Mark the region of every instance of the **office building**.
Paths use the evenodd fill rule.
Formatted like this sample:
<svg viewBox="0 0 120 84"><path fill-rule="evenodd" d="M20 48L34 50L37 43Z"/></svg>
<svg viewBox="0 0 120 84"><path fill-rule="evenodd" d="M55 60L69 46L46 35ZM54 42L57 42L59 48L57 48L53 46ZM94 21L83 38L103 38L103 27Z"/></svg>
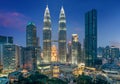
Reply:
<svg viewBox="0 0 120 84"><path fill-rule="evenodd" d="M18 45L10 44L4 44L3 46L3 50L1 51L3 51L2 55L2 59L3 71L6 72L17 70L20 68L20 47Z"/></svg>
<svg viewBox="0 0 120 84"><path fill-rule="evenodd" d="M36 35L37 31L36 33L36 27L34 23L31 22L27 24L29 25L26 26L26 46L28 47L35 46L33 47L37 46L37 33Z"/></svg>
<svg viewBox="0 0 120 84"><path fill-rule="evenodd" d="M67 56L66 61L69 63L73 62L72 61L72 43L73 42L69 41L67 47Z"/></svg>
<svg viewBox="0 0 120 84"><path fill-rule="evenodd" d="M13 44L13 37L9 36L1 36L0 34L0 65L2 65L2 61L1 63L3 55L3 50L2 52L3 48L3 44L10 43L8 44Z"/></svg>
<svg viewBox="0 0 120 84"><path fill-rule="evenodd" d="M31 47L22 47L21 52L21 68L29 70L36 70L37 68L37 53L38 55L37 50L39 48Z"/></svg>
<svg viewBox="0 0 120 84"><path fill-rule="evenodd" d="M1 36L0 34L0 44L10 43L13 44L13 37L9 36Z"/></svg>
<svg viewBox="0 0 120 84"><path fill-rule="evenodd" d="M77 34L72 34L72 64L79 64L80 63L82 59L81 54L81 45L79 41L78 36Z"/></svg>
<svg viewBox="0 0 120 84"><path fill-rule="evenodd" d="M91 67L95 67L95 61L97 57L97 11L94 9L93 9L89 11L85 14L85 65Z"/></svg>
<svg viewBox="0 0 120 84"><path fill-rule="evenodd" d="M47 5L44 15L44 22L43 35L43 57L45 58L43 58L45 63L49 63L51 59L51 21L50 14L48 6Z"/></svg>
<svg viewBox="0 0 120 84"><path fill-rule="evenodd" d="M59 60L61 63L65 63L66 61L67 50L66 47L66 38L67 40L66 36L67 38L66 33L66 20L65 13L63 8L62 6L60 13L59 21L59 25L58 38L58 44L59 56Z"/></svg>

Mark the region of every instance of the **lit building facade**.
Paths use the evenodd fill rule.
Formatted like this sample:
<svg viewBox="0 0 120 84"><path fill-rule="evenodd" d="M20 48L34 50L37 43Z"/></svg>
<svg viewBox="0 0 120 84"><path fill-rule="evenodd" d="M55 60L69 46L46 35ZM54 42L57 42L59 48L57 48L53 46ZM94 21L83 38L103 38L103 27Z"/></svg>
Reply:
<svg viewBox="0 0 120 84"><path fill-rule="evenodd" d="M35 46L33 47L37 46L37 40L36 27L34 23L30 22L26 27L26 46L28 47Z"/></svg>
<svg viewBox="0 0 120 84"><path fill-rule="evenodd" d="M3 71L7 72L6 71L8 72L11 71L16 70L20 68L20 47L16 45L12 44L4 44L3 47L3 52L2 59Z"/></svg>
<svg viewBox="0 0 120 84"><path fill-rule="evenodd" d="M59 36L58 34L59 38L58 36L58 42L59 56L59 60L61 63L65 63L66 61L67 50L66 49L66 38L67 40L66 36L67 38L66 33L66 22L65 13L63 7L62 7L60 12L59 25L59 32L58 30Z"/></svg>
<svg viewBox="0 0 120 84"><path fill-rule="evenodd" d="M53 68L53 77L58 78L59 78L60 72L59 66L54 65Z"/></svg>
<svg viewBox="0 0 120 84"><path fill-rule="evenodd" d="M114 59L119 59L119 54L120 56L119 52L120 54L119 48L117 48L113 46L109 47L111 46L106 46L103 51L103 59L104 57L107 61L108 59L109 64L110 63L114 62Z"/></svg>
<svg viewBox="0 0 120 84"><path fill-rule="evenodd" d="M3 44L10 43L8 44L13 44L13 37L9 36L1 36L0 34L0 65L2 65L2 61L3 53Z"/></svg>
<svg viewBox="0 0 120 84"><path fill-rule="evenodd" d="M44 22L43 35L43 58L45 63L49 63L51 59L51 23L50 14L48 6L47 5L44 15Z"/></svg>
<svg viewBox="0 0 120 84"><path fill-rule="evenodd" d="M53 45L51 49L51 62L58 62L58 56L57 49L55 45Z"/></svg>
<svg viewBox="0 0 120 84"><path fill-rule="evenodd" d="M90 67L94 67L95 65L95 61L97 57L97 12L94 8L93 10L89 11L85 14L85 65Z"/></svg>
<svg viewBox="0 0 120 84"><path fill-rule="evenodd" d="M78 39L78 35L76 34L72 34L72 64L76 64L80 63L82 59L81 54L81 45Z"/></svg>
<svg viewBox="0 0 120 84"><path fill-rule="evenodd" d="M113 46L111 48L111 58L119 58L119 52L120 54L119 49L120 48L117 48Z"/></svg>
<svg viewBox="0 0 120 84"><path fill-rule="evenodd" d="M103 51L103 58L107 59L111 57L110 52L111 54L111 50L110 46L106 46Z"/></svg>
<svg viewBox="0 0 120 84"><path fill-rule="evenodd" d="M37 50L39 48L31 47L22 47L21 52L21 68L29 70L36 70L37 68L37 53L38 55Z"/></svg>
<svg viewBox="0 0 120 84"><path fill-rule="evenodd" d="M67 58L66 59L68 63L71 63L72 61L72 43L73 42L69 41L67 47Z"/></svg>
<svg viewBox="0 0 120 84"><path fill-rule="evenodd" d="M39 37L37 37L37 32L36 27L34 23L31 22L27 25L26 30L26 45L27 47L22 50L25 50L25 55L24 53L22 57L24 56L25 58L26 63L24 64L26 64L25 67L31 70L37 69L36 68L36 59L37 61L37 65L39 65L41 60L40 56L41 52L41 48L39 42ZM31 59L30 65L27 59L27 56L30 61ZM35 59L34 60L34 61L31 60ZM20 58L22 59L24 58Z"/></svg>

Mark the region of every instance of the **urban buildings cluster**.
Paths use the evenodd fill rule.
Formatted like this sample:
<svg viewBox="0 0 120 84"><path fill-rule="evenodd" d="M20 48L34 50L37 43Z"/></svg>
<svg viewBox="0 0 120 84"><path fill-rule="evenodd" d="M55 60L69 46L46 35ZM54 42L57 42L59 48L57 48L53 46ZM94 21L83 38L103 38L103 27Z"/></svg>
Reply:
<svg viewBox="0 0 120 84"><path fill-rule="evenodd" d="M118 48L114 46L108 46L104 47L100 47L97 49L98 53L97 54L98 58L102 58L103 60L103 64L108 63L114 63L118 65L119 65L119 61L120 57L119 59L120 53L119 48Z"/></svg>
<svg viewBox="0 0 120 84"><path fill-rule="evenodd" d="M97 63L99 55L107 59L111 58L111 59L115 57L119 57L119 49L117 48L109 47L103 48L99 48L99 54L97 57L97 11L94 9L91 10L85 13L85 35L84 44L83 48L81 48L81 44L79 40L78 34L72 34L71 41L67 42L67 30L66 25L67 25L66 21L65 12L63 7L61 7L59 18L58 33L58 39L52 39L52 30L51 25L52 25L50 13L48 6L46 6L43 23L44 23L43 32L43 48L41 48L39 42L39 38L37 35L37 29L34 23L30 22L26 27L26 47L24 47L14 44L14 40L13 37L1 36L0 37L0 67L3 72L13 71L22 68L30 70L36 70L38 65L39 65L42 63L48 63L57 62L65 64L66 63L74 64L85 63L86 66L91 67L95 67ZM58 44L58 49L57 47L52 45L52 42L57 42ZM102 51L102 55L101 53Z"/></svg>

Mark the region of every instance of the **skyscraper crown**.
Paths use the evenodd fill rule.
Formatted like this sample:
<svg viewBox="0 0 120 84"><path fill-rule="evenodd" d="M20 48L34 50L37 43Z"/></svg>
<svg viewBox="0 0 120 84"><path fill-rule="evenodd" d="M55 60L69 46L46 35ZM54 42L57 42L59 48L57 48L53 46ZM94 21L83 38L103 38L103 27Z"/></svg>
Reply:
<svg viewBox="0 0 120 84"><path fill-rule="evenodd" d="M44 16L50 16L50 14L49 9L47 4L45 11Z"/></svg>
<svg viewBox="0 0 120 84"><path fill-rule="evenodd" d="M65 14L63 6L62 5L60 13L60 17L65 17Z"/></svg>

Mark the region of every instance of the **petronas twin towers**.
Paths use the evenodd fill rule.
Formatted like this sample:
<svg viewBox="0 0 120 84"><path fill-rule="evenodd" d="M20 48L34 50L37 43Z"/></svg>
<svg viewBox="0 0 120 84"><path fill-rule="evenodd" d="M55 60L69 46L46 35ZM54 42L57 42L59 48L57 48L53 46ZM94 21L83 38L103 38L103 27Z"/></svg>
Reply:
<svg viewBox="0 0 120 84"><path fill-rule="evenodd" d="M51 62L51 52L52 38L51 40L52 36L52 32L51 23L51 19L49 9L47 5L44 15L44 21L43 36L43 52L44 62L47 63ZM60 13L59 21L58 36L58 51L59 49L58 54L58 58L59 62L64 63L66 62L66 38L67 40L66 35L66 22L65 13L63 8L62 6Z"/></svg>

